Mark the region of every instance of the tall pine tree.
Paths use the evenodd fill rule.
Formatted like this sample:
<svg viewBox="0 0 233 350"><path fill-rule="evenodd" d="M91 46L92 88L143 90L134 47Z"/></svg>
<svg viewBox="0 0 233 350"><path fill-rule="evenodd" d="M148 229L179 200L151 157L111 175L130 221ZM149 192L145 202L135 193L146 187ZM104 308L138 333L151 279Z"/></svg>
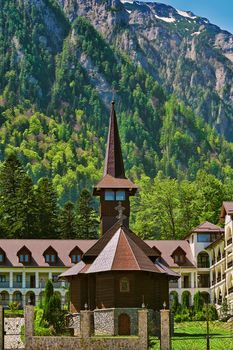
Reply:
<svg viewBox="0 0 233 350"><path fill-rule="evenodd" d="M36 204L32 182L24 170L21 164L15 154L11 154L6 160L3 165L0 172L0 201L1 227L2 231L1 236L4 236L8 238L26 238L33 237L34 232L37 230L37 222L36 218L37 214Z"/></svg>
<svg viewBox="0 0 233 350"><path fill-rule="evenodd" d="M39 238L59 238L59 224L58 219L59 211L57 203L57 197L51 181L47 178L41 178L38 182L36 190L36 199L38 208L39 226Z"/></svg>
<svg viewBox="0 0 233 350"><path fill-rule="evenodd" d="M69 202L65 203L64 207L61 212L60 217L60 237L63 239L72 239L76 238L77 231L76 222L75 216L74 205L72 202Z"/></svg>
<svg viewBox="0 0 233 350"><path fill-rule="evenodd" d="M99 223L97 214L92 205L92 197L90 193L87 189L84 189L81 193L79 198L77 202L77 213L76 217L77 227L77 238L86 239L94 239L98 238L98 233Z"/></svg>

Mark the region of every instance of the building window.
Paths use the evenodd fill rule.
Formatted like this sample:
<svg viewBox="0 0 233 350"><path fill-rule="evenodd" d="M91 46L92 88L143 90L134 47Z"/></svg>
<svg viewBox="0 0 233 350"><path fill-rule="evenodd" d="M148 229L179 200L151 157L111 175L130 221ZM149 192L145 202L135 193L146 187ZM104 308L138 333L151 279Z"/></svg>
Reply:
<svg viewBox="0 0 233 350"><path fill-rule="evenodd" d="M4 275L0 275L0 282L6 282L6 276Z"/></svg>
<svg viewBox="0 0 233 350"><path fill-rule="evenodd" d="M125 191L117 191L116 194L116 200L119 201L124 201L125 199Z"/></svg>
<svg viewBox="0 0 233 350"><path fill-rule="evenodd" d="M27 254L20 254L19 258L19 262L24 263L28 263L29 261L29 255Z"/></svg>
<svg viewBox="0 0 233 350"><path fill-rule="evenodd" d="M209 233L200 233L202 234L198 234L197 237L197 242L211 242L211 237Z"/></svg>
<svg viewBox="0 0 233 350"><path fill-rule="evenodd" d="M4 262L4 254L1 253L0 256L0 263Z"/></svg>
<svg viewBox="0 0 233 350"><path fill-rule="evenodd" d="M105 200L108 201L114 201L115 199L115 192L113 191L105 191Z"/></svg>
<svg viewBox="0 0 233 350"><path fill-rule="evenodd" d="M122 278L120 281L120 292L125 293L130 292L130 284L128 279L126 278Z"/></svg>
<svg viewBox="0 0 233 350"><path fill-rule="evenodd" d="M174 262L178 264L180 263L184 263L185 258L184 255L174 255Z"/></svg>
<svg viewBox="0 0 233 350"><path fill-rule="evenodd" d="M56 261L55 256L54 254L46 254L45 257L45 262L48 263L55 263L55 259Z"/></svg>
<svg viewBox="0 0 233 350"><path fill-rule="evenodd" d="M81 261L81 256L76 254L73 254L71 257L72 264L73 263L77 263Z"/></svg>
<svg viewBox="0 0 233 350"><path fill-rule="evenodd" d="M17 283L21 283L22 281L22 275L16 275L16 281Z"/></svg>
<svg viewBox="0 0 233 350"><path fill-rule="evenodd" d="M112 191L108 190L109 191L105 191L105 200L108 201L124 201L126 197L125 192L126 191L121 190L114 192L116 191Z"/></svg>

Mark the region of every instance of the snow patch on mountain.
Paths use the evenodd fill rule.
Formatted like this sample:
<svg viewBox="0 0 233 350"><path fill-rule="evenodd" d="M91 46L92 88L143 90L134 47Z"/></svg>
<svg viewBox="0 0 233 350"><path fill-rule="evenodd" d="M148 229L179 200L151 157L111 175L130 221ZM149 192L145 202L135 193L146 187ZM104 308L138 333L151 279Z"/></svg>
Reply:
<svg viewBox="0 0 233 350"><path fill-rule="evenodd" d="M188 13L188 12L176 9L177 12L180 16L192 19L196 19L197 17L198 16L193 16Z"/></svg>
<svg viewBox="0 0 233 350"><path fill-rule="evenodd" d="M172 17L161 17L157 15L155 15L156 18L163 21L168 23L172 23L176 22L176 19Z"/></svg>

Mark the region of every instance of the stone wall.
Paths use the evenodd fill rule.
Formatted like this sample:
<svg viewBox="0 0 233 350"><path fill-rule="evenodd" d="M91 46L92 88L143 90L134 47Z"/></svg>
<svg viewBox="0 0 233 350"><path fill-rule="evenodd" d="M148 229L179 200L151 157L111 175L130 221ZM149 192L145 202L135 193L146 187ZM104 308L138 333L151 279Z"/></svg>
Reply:
<svg viewBox="0 0 233 350"><path fill-rule="evenodd" d="M33 316L33 311L32 306L26 307L25 314L25 327L29 330L25 329L26 339L25 346L25 350L40 350L51 349L62 350L66 349L87 350L148 350L147 321L147 310L142 310L138 311L138 336L122 337L102 338L104 337L98 338L98 336L92 336L94 331L93 327L94 323L93 320L94 316L92 311L81 311L81 337L37 337L32 334ZM99 316L102 313L98 313Z"/></svg>
<svg viewBox="0 0 233 350"><path fill-rule="evenodd" d="M116 334L115 332L114 325L114 309L100 309L94 311L94 329L95 335L108 335L112 336Z"/></svg>

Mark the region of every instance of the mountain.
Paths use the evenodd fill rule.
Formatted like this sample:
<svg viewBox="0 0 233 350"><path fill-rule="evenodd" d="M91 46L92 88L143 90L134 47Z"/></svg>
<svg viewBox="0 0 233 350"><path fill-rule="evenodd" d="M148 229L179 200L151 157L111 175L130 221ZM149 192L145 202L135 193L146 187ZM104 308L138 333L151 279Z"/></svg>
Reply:
<svg viewBox="0 0 233 350"><path fill-rule="evenodd" d="M105 38L108 42L129 55L134 62L139 64L152 76L170 93L174 92L180 99L192 107L196 114L201 116L210 124L232 141L233 89L233 35L212 24L205 18L199 17L191 12L177 10L172 7L154 2L127 1L123 0L105 1L92 0L88 1L64 1L59 2L71 22L78 16L84 16L89 19L92 24Z"/></svg>
<svg viewBox="0 0 233 350"><path fill-rule="evenodd" d="M200 167L222 179L233 178L233 152L232 133L233 99L232 70L233 36L212 24L206 19L198 17L190 12L178 11L171 7L156 3L127 2L116 0L6 0L0 2L0 158L4 160L12 151L16 152L35 182L42 176L52 177L62 204L68 199L75 200L81 188L93 185L101 175L108 124L109 107L111 99L115 94L120 131L127 171L131 177L138 178L144 173L153 178L160 170L167 176L194 179Z"/></svg>

